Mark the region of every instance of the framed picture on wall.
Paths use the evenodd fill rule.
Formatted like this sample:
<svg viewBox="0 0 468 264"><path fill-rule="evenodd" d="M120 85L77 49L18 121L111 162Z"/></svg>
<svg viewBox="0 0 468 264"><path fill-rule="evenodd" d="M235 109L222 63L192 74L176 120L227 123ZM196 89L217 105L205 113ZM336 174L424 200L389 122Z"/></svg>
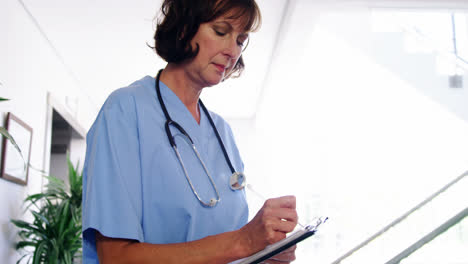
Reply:
<svg viewBox="0 0 468 264"><path fill-rule="evenodd" d="M0 138L0 175L1 173L1 163L2 157L3 141L3 135L1 135ZM5 123L5 119L6 115L2 112L0 112L0 125L4 127ZM1 84L0 87L1 89Z"/></svg>
<svg viewBox="0 0 468 264"><path fill-rule="evenodd" d="M13 138L21 151L21 154L11 142L4 137L2 146L1 171L1 177L7 180L23 185L27 185L28 179L28 172L32 140L33 129L10 112L8 113L5 124L5 127L9 133Z"/></svg>

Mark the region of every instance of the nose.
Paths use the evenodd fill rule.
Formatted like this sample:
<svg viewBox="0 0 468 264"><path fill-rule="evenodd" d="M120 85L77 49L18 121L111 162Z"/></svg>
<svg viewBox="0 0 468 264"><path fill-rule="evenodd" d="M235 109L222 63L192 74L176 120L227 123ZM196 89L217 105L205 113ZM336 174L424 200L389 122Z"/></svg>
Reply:
<svg viewBox="0 0 468 264"><path fill-rule="evenodd" d="M225 45L224 54L230 58L231 59L235 59L239 58L242 52L242 47L238 45L237 40L235 39L227 39Z"/></svg>

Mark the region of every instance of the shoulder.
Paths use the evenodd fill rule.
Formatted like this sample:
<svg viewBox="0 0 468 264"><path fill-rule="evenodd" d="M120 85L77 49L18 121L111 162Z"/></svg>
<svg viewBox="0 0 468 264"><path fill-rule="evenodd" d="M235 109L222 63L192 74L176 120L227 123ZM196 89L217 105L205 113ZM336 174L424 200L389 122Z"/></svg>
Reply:
<svg viewBox="0 0 468 264"><path fill-rule="evenodd" d="M134 82L128 86L118 89L114 91L109 95L102 108L103 111L115 111L124 112L128 113L130 109L135 109L136 105L142 103L146 100L152 96L154 87L154 78L147 76Z"/></svg>
<svg viewBox="0 0 468 264"><path fill-rule="evenodd" d="M151 96L152 91L151 88L151 81L154 86L154 81L152 82L153 77L147 76L125 87L117 89L110 94L102 106L93 124L88 133L91 133L99 127L106 126L120 126L137 125L137 106L145 103Z"/></svg>

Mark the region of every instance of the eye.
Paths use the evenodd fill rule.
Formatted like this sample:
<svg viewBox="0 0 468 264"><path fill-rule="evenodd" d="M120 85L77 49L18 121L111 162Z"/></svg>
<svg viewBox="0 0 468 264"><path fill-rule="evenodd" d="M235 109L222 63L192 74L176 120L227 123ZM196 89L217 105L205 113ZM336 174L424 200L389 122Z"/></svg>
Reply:
<svg viewBox="0 0 468 264"><path fill-rule="evenodd" d="M216 34L216 35L220 36L224 36L227 34L225 32L215 29L213 29Z"/></svg>

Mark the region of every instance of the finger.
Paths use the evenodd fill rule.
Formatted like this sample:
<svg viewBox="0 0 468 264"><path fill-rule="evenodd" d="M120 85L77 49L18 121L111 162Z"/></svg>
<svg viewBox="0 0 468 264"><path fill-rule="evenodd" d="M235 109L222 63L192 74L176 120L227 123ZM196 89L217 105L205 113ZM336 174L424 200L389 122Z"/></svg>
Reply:
<svg viewBox="0 0 468 264"><path fill-rule="evenodd" d="M274 218L278 219L282 219L296 223L297 223L298 219L297 211L295 209L285 208L265 208L263 211L263 218L265 219Z"/></svg>
<svg viewBox="0 0 468 264"><path fill-rule="evenodd" d="M292 231L293 231L296 226L296 222L279 220L280 221L277 221L276 225L272 226L273 228L273 230L283 232L288 233Z"/></svg>
<svg viewBox="0 0 468 264"><path fill-rule="evenodd" d="M290 208L295 209L296 207L296 200L295 196L285 196L281 197L268 199L265 203L266 208L267 207L271 207L275 208L279 207L282 208Z"/></svg>
<svg viewBox="0 0 468 264"><path fill-rule="evenodd" d="M276 255L269 259L270 260L281 262L291 262L295 260L296 259L295 255L295 251L290 251L288 252L284 251L279 254Z"/></svg>
<svg viewBox="0 0 468 264"><path fill-rule="evenodd" d="M298 219L298 215L296 210L295 209L285 208L280 208L275 210L276 215L278 218L297 223Z"/></svg>
<svg viewBox="0 0 468 264"><path fill-rule="evenodd" d="M265 231L278 231L286 233L293 231L296 226L297 222L291 221L282 220L281 218L269 216L270 217L264 217L262 221L265 229Z"/></svg>
<svg viewBox="0 0 468 264"><path fill-rule="evenodd" d="M276 231L271 231L267 233L265 237L265 241L266 241L268 245L273 244L286 238L286 232Z"/></svg>

